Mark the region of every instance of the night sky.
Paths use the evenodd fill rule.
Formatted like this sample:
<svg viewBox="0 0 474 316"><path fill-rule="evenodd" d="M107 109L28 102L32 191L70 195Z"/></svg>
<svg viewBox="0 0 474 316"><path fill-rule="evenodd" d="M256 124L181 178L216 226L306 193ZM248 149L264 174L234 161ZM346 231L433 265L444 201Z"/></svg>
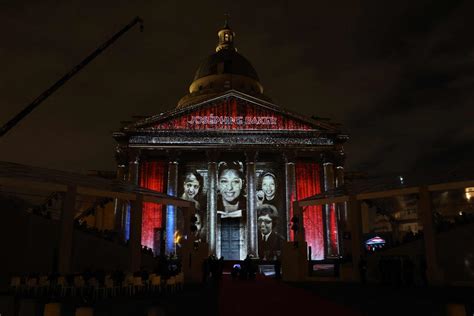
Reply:
<svg viewBox="0 0 474 316"><path fill-rule="evenodd" d="M474 152L474 1L370 1L222 1L218 2L198 1L44 1L2 1L0 5L1 26L0 124L3 124L117 31L138 15L145 19L145 31L141 34L137 27L126 34L0 140L0 160L73 171L115 170L114 141L111 134L134 115L152 115L172 109L186 92L200 61L215 51L218 30L223 24L225 12L231 13L230 25L236 33L236 48L255 66L266 93L279 105L309 116L327 117L342 124L351 137L346 147L348 170L385 174L413 172L450 172L470 168Z"/></svg>

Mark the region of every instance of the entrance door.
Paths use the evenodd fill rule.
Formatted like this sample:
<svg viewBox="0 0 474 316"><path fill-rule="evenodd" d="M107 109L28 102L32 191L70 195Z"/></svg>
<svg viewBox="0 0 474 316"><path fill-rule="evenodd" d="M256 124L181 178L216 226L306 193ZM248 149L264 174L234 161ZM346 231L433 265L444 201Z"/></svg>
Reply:
<svg viewBox="0 0 474 316"><path fill-rule="evenodd" d="M240 218L227 218L221 220L221 256L223 256L225 260L240 260Z"/></svg>

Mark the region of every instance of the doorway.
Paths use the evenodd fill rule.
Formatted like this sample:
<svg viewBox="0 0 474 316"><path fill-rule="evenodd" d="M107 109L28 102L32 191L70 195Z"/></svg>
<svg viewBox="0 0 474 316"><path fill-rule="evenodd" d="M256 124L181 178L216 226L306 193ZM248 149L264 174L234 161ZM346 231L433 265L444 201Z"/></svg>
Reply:
<svg viewBox="0 0 474 316"><path fill-rule="evenodd" d="M223 256L225 260L240 260L240 218L228 218L224 219L221 219L221 234L220 238L221 240L221 256Z"/></svg>

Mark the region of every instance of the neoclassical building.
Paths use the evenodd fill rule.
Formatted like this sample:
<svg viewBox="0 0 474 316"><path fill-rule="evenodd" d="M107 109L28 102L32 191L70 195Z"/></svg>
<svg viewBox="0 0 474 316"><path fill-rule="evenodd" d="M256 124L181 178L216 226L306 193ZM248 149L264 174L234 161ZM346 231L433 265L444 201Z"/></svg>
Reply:
<svg viewBox="0 0 474 316"><path fill-rule="evenodd" d="M338 126L327 121L307 117L291 111L291 104L284 107L274 104L271 98L264 94L264 89L254 68L234 47L235 34L227 24L219 31L217 49L199 65L188 93L169 111L139 120L125 126L113 134L118 143L117 152L118 174L120 178L134 182L144 187L193 201L195 206L192 232L188 232L184 211L173 207L145 203L142 222L142 244L159 251L162 243L166 247L160 251L174 252L179 245L179 238L185 235L207 243L210 252L230 260L244 259L249 253L267 261L279 256L281 242L294 240L294 233L291 228L292 202L332 189L343 183L344 143L349 139ZM314 206L304 209L305 239L310 247L312 259L338 258L341 254L339 219L339 211L334 205L329 207ZM127 208L118 205L116 221L127 232Z"/></svg>

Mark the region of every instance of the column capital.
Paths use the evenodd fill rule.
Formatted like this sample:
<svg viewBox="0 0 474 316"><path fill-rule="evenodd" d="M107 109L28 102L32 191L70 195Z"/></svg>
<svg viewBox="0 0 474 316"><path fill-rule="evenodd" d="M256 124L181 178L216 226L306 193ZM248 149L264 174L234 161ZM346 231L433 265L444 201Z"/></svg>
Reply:
<svg viewBox="0 0 474 316"><path fill-rule="evenodd" d="M128 161L128 152L126 147L121 145L117 145L115 149L115 158L118 166L122 166L122 167L126 165Z"/></svg>
<svg viewBox="0 0 474 316"><path fill-rule="evenodd" d="M346 157L344 152L343 151L339 151L334 155L335 157L335 165L336 167L340 167L344 166Z"/></svg>
<svg viewBox="0 0 474 316"><path fill-rule="evenodd" d="M247 163L252 162L252 163L256 162L258 155L258 151L254 150L247 150L249 151L245 151L245 155Z"/></svg>
<svg viewBox="0 0 474 316"><path fill-rule="evenodd" d="M214 149L211 149L206 151L206 155L208 160L208 162L217 162L219 160L219 156L220 156L218 151Z"/></svg>
<svg viewBox="0 0 474 316"><path fill-rule="evenodd" d="M181 154L181 151L172 149L168 149L167 148L166 153L169 158L169 161L172 162L179 162Z"/></svg>
<svg viewBox="0 0 474 316"><path fill-rule="evenodd" d="M283 158L286 164L291 163L295 164L294 163L296 162L297 154L294 152L284 152L283 154Z"/></svg>
<svg viewBox="0 0 474 316"><path fill-rule="evenodd" d="M128 160L129 164L138 164L140 160L141 155L141 151L136 149L130 149L127 151L128 155Z"/></svg>
<svg viewBox="0 0 474 316"><path fill-rule="evenodd" d="M329 163L334 163L335 159L335 157L334 153L330 151L327 151L320 154L321 162L322 164Z"/></svg>

